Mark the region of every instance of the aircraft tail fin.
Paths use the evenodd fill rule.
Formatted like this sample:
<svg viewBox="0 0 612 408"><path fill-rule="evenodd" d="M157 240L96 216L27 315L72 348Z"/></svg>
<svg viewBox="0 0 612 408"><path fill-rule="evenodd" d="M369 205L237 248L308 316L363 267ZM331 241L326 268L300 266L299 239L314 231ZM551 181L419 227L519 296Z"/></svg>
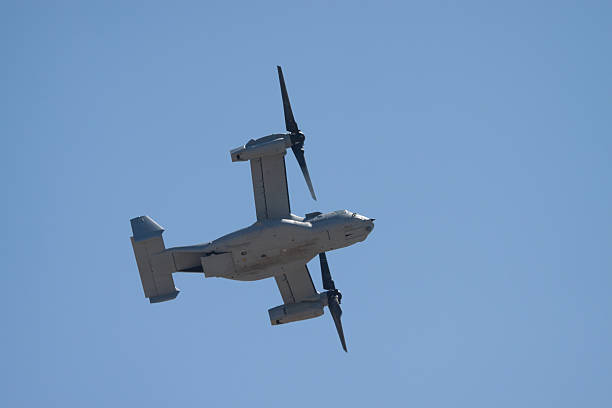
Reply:
<svg viewBox="0 0 612 408"><path fill-rule="evenodd" d="M165 245L162 236L164 230L161 226L148 216L141 216L130 220L133 233L131 240L140 276L145 295L149 299L150 303L156 303L174 299L178 295L179 291L174 284L172 274L175 270L173 261L170 253L165 253Z"/></svg>

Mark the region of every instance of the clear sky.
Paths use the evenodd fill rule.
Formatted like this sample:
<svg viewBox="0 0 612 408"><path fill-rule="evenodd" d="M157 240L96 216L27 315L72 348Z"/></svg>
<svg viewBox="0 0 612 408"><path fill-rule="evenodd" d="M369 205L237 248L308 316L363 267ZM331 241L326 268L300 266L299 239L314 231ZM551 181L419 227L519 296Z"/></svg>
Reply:
<svg viewBox="0 0 612 408"><path fill-rule="evenodd" d="M601 407L612 407L612 164L612 7L609 2L421 2L209 2L3 2L0 6L0 175L2 182L2 260L0 405L8 407L191 407L222 406ZM293 213L347 209L378 219L367 242L327 254L336 284L341 289L349 354L342 351L330 316L277 327L270 326L267 309L282 302L273 280L246 283L181 274L174 279L182 292L175 301L151 305L144 298L130 242L130 217L148 214L166 228L165 241L169 247L204 242L253 223L255 215L248 163L231 163L228 151L254 138L285 130L275 65L282 65L297 122L306 134L306 154L319 202L312 201L293 156L286 157ZM318 263L309 264L316 286L322 290Z"/></svg>

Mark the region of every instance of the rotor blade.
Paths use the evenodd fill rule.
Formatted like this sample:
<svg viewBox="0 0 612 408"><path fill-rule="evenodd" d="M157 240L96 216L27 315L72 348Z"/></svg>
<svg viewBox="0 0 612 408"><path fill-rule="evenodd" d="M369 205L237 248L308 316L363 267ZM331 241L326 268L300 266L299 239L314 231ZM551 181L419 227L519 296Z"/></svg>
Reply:
<svg viewBox="0 0 612 408"><path fill-rule="evenodd" d="M347 352L347 348L343 331L341 320L342 311L340 305L339 305L337 296L330 296L328 304L330 312L334 321L342 346L345 352Z"/></svg>
<svg viewBox="0 0 612 408"><path fill-rule="evenodd" d="M327 259L325 252L319 253L321 271L322 275L323 288L327 290L335 290L335 284L332 279L328 264Z"/></svg>
<svg viewBox="0 0 612 408"><path fill-rule="evenodd" d="M317 200L314 190L306 163L304 155L303 145L299 144L292 145L292 149L296 158L301 169L313 199Z"/></svg>
<svg viewBox="0 0 612 408"><path fill-rule="evenodd" d="M297 123L295 121L289 99L281 67L277 66L280 84L283 103L284 113L286 126L286 130L292 133L296 133L299 131Z"/></svg>

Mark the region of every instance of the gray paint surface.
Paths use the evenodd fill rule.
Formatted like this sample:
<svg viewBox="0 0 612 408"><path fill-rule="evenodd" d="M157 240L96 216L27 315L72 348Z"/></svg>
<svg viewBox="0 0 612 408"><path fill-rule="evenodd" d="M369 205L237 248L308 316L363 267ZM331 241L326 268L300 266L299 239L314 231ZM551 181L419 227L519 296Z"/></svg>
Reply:
<svg viewBox="0 0 612 408"><path fill-rule="evenodd" d="M276 324L320 316L323 304L305 264L320 253L346 247L365 240L374 227L373 220L347 210L341 210L325 214L311 213L305 218L291 214L290 209L284 155L290 143L285 135L270 135L250 142L230 152L232 161L250 161L257 221L252 225L221 237L209 243L165 249L162 237L163 228L149 217L139 217L132 220L133 237L132 241L146 297L160 301L175 299L177 292L172 279L172 273L179 272L203 273L205 277L216 277L244 281L250 281L274 277L278 286L285 306L293 304L301 306L270 309L271 323Z"/></svg>
<svg viewBox="0 0 612 408"><path fill-rule="evenodd" d="M343 210L327 214L310 213L304 218L291 214L285 163L286 150L290 147L297 160L313 199L317 200L304 156L305 136L299 129L293 115L281 67L277 66L280 83L287 133L269 135L249 142L230 151L231 161L250 161L252 183L257 221L253 225L226 235L206 244L166 249L162 238L163 228L148 216L138 217L132 220L132 242L145 295L152 303L175 299L178 293L172 278L173 272L203 273L205 277L218 277L235 280L250 281L274 277L282 297L284 304L269 310L270 320L273 325L313 318L323 314L323 307L328 304L345 351L346 347L340 321L341 311L339 304L342 295L331 285L324 285L328 292L318 294L306 265L316 255L364 241L373 228L373 219Z"/></svg>

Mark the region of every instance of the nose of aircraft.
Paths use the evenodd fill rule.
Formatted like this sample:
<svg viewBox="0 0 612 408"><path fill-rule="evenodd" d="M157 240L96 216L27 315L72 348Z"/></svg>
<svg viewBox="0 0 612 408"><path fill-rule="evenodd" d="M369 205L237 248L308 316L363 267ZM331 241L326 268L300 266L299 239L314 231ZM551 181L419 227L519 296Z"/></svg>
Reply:
<svg viewBox="0 0 612 408"><path fill-rule="evenodd" d="M366 220L367 226L366 225L366 230L368 233L372 231L374 227L374 223L375 219L373 218L369 218L371 219Z"/></svg>

